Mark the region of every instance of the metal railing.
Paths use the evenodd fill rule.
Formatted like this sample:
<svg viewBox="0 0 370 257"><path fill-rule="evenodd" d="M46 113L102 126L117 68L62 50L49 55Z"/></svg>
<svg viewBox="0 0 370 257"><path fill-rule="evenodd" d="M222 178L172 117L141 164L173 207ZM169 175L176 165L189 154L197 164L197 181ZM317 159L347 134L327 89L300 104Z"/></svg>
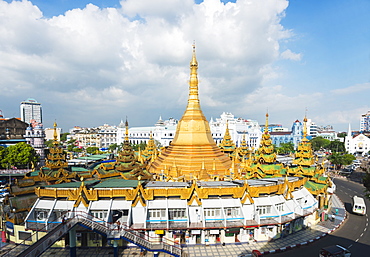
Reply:
<svg viewBox="0 0 370 257"><path fill-rule="evenodd" d="M64 222L60 223L39 240L33 244L24 249L27 239L20 244L14 247L1 256L7 256L32 257L41 255L46 250L50 247L77 224L81 225L103 235L112 240L123 239L149 251L154 251L165 252L174 256L182 257L183 254L181 246L170 240L166 239L166 242L151 242L148 236L135 230L131 230L129 227L111 223L100 220L89 214L82 212L69 212L68 215L69 219ZM47 230L47 224L43 229Z"/></svg>

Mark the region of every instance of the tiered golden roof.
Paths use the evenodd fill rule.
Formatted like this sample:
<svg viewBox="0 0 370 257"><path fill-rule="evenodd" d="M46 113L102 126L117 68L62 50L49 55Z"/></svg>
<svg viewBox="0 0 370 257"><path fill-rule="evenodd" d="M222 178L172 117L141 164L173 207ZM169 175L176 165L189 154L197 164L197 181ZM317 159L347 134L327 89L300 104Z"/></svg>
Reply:
<svg viewBox="0 0 370 257"><path fill-rule="evenodd" d="M236 151L236 147L233 141L229 132L228 123L227 121L226 125L226 129L224 137L222 141L219 145L220 148L223 153L230 155L228 156L233 156L235 151Z"/></svg>
<svg viewBox="0 0 370 257"><path fill-rule="evenodd" d="M170 146L162 151L155 161L150 164L148 168L149 172L159 174L167 174L172 177L183 176L187 179L192 179L199 176L201 170L207 170L208 174L212 174L221 177L227 174L231 164L231 160L219 148L212 137L209 124L202 111L200 105L198 90L198 81L197 74L198 64L195 52L195 47L193 44L193 50L192 59L190 63L190 73L189 92L188 105L182 117L177 126L176 134ZM173 170L174 165L177 168Z"/></svg>
<svg viewBox="0 0 370 257"><path fill-rule="evenodd" d="M52 170L56 170L63 169L68 167L68 164L66 160L66 156L63 150L59 145L57 138L57 134L56 130L57 126L56 122L54 122L54 134L53 147L50 148L50 152L47 156L47 158L45 166L46 167Z"/></svg>
<svg viewBox="0 0 370 257"><path fill-rule="evenodd" d="M307 129L306 122L307 124L307 119L305 116L304 121L303 136L302 141L298 146L297 150L295 154L295 159L293 162L293 164L305 166L309 166L314 164L315 160L313 154L311 144L307 138Z"/></svg>
<svg viewBox="0 0 370 257"><path fill-rule="evenodd" d="M263 134L262 135L262 139L260 145L255 154L255 158L258 163L263 164L274 164L276 161L276 155L274 152L274 147L268 131L268 114L266 114L266 119L265 130Z"/></svg>
<svg viewBox="0 0 370 257"><path fill-rule="evenodd" d="M321 193L325 192L325 186L329 185L333 184L329 178L324 176L325 168L323 163L314 165L316 162L313 152L311 144L307 138L307 119L305 116L304 121L303 135L302 142L298 146L293 162L294 166L288 169L288 175L293 176L303 176L309 178L305 185L307 188L312 187L321 187L322 189Z"/></svg>
<svg viewBox="0 0 370 257"><path fill-rule="evenodd" d="M106 178L120 177L126 179L135 180L139 180L143 179L147 180L151 180L152 176L145 170L145 165L139 162L137 157L129 141L128 132L128 121L126 120L125 124L126 130L125 135L125 139L123 143L121 151L119 152L115 162L102 163L95 168L91 173L101 179Z"/></svg>
<svg viewBox="0 0 370 257"><path fill-rule="evenodd" d="M144 150L142 151L141 152L139 148L139 161L141 161L143 163L148 164L148 163L156 158L158 153L157 152L157 147L156 147L154 139L151 131L150 136L150 138Z"/></svg>

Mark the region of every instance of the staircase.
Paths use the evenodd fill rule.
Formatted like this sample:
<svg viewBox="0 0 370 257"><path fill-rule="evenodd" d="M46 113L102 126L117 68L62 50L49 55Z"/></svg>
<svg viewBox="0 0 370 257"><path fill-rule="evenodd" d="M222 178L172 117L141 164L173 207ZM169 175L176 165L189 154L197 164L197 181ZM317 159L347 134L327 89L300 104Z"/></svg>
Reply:
<svg viewBox="0 0 370 257"><path fill-rule="evenodd" d="M43 237L33 244L29 246L22 244L16 246L1 255L2 256L34 257L40 255L49 248L64 235L70 231L74 226L79 225L91 230L104 236L111 240L123 239L136 245L148 251L159 252L163 252L178 257L184 257L185 252L182 251L181 247L173 242L173 244L162 242L155 243L149 241L149 238L145 234L132 230L125 226L118 228L118 226L114 224L105 222L97 222L94 217L88 214L79 212L73 212L68 216L73 218L69 218L65 223L61 223L51 230Z"/></svg>

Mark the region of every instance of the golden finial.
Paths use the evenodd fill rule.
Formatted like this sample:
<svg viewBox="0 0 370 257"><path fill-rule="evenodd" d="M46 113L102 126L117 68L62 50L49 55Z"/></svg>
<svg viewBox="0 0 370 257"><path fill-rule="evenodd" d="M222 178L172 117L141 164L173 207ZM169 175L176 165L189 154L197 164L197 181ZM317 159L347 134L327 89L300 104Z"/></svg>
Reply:
<svg viewBox="0 0 370 257"><path fill-rule="evenodd" d="M265 131L263 132L268 133L268 123L269 125L268 120L269 115L267 111L266 115L265 126Z"/></svg>
<svg viewBox="0 0 370 257"><path fill-rule="evenodd" d="M125 126L126 130L125 133L125 141L129 141L129 137L128 134L129 136L128 129L128 121L126 116Z"/></svg>
<svg viewBox="0 0 370 257"><path fill-rule="evenodd" d="M192 59L190 63L191 68L192 67L194 66L198 67L198 63L196 57L195 45L195 41L194 41L192 46L193 48Z"/></svg>
<svg viewBox="0 0 370 257"><path fill-rule="evenodd" d="M302 141L305 142L307 142L308 141L307 136L307 120L308 122L306 115L307 117L307 108L306 111L305 116L303 122L304 120L303 133L303 137Z"/></svg>
<svg viewBox="0 0 370 257"><path fill-rule="evenodd" d="M54 140L53 144L56 145L57 145L58 138L57 129L57 124L55 120L53 127L54 125L54 135L53 133Z"/></svg>
<svg viewBox="0 0 370 257"><path fill-rule="evenodd" d="M187 109L199 110L200 109L200 105L198 87L198 79L197 75L198 63L196 57L195 48L195 44L193 44L193 48L192 59L190 63L190 74L189 89L189 93L188 104Z"/></svg>

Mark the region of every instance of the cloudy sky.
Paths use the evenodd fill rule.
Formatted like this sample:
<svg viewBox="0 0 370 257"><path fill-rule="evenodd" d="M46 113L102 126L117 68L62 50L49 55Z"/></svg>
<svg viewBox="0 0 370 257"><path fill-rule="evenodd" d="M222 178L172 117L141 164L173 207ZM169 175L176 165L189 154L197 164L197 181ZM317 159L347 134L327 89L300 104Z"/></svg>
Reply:
<svg viewBox="0 0 370 257"><path fill-rule="evenodd" d="M231 112L237 117L256 120L263 124L266 111L270 113L270 122L290 127L296 119L302 120L305 114L319 125L333 125L336 131L346 131L350 122L353 129L358 129L360 116L370 110L370 2L366 0L306 0L239 0L235 1L205 0L83 0L45 0L20 1L0 0L0 108L5 118L20 117L19 104L28 98L34 98L43 105L44 127L52 127L54 120L65 132L74 126L92 127L105 124L118 125L121 119L128 117L130 126L152 126L160 116L164 119L171 117L180 119L187 105L189 70L193 42L195 41L199 67L198 72L200 96L202 109L207 118L217 118L223 112Z"/></svg>

